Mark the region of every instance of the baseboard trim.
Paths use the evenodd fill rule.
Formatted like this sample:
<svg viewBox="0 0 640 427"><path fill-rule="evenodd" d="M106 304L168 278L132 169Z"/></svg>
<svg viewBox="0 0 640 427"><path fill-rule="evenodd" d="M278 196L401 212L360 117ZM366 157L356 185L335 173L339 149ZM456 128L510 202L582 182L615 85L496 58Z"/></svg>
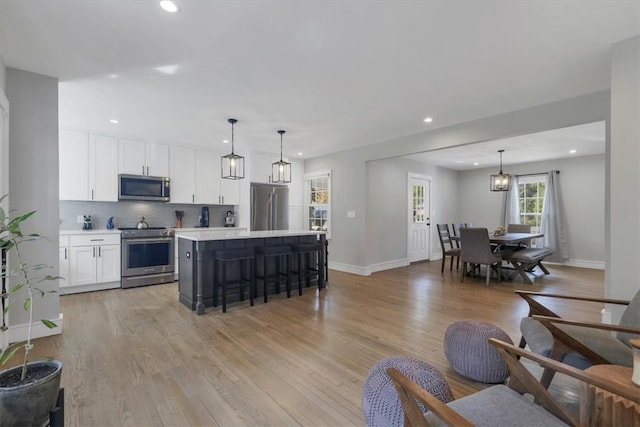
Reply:
<svg viewBox="0 0 640 427"><path fill-rule="evenodd" d="M369 268L356 266L352 265L334 262L330 261L328 267L334 270L345 272L362 276L368 276L372 274Z"/></svg>
<svg viewBox="0 0 640 427"><path fill-rule="evenodd" d="M49 320L55 323L57 326L51 329L46 326L39 320L33 322L32 333L32 339L40 338L55 335L61 334L63 327L63 313L60 313L58 318ZM26 341L28 334L28 323L18 325L10 326L7 332L10 343Z"/></svg>
<svg viewBox="0 0 640 427"><path fill-rule="evenodd" d="M401 259L397 260L391 261L370 265L368 268L371 274L372 273L396 268L405 267L410 264L408 259Z"/></svg>
<svg viewBox="0 0 640 427"><path fill-rule="evenodd" d="M544 264L554 265L558 265L572 267L594 269L601 270L605 270L605 263L600 261L579 260L575 259L569 259L568 261L562 262L544 261Z"/></svg>

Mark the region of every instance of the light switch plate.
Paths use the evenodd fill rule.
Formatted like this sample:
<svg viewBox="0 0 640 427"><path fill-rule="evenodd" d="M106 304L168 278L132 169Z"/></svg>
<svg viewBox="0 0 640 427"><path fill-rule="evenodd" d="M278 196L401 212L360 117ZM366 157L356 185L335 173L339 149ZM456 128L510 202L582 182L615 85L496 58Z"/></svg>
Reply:
<svg viewBox="0 0 640 427"><path fill-rule="evenodd" d="M78 224L82 224L84 221L84 216L82 215L78 215L77 218L77 222Z"/></svg>
<svg viewBox="0 0 640 427"><path fill-rule="evenodd" d="M356 211L347 211L347 218L355 218L356 216Z"/></svg>

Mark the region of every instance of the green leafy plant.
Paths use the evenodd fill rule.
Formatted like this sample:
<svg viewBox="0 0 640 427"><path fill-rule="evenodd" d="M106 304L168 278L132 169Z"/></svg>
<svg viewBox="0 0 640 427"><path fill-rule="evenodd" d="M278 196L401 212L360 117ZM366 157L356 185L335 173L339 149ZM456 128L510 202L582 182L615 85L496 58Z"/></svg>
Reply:
<svg viewBox="0 0 640 427"><path fill-rule="evenodd" d="M42 298L47 293L56 291L45 291L38 287L39 283L60 279L60 277L43 274L43 270L51 268L45 264L30 265L24 262L21 247L25 242L40 240L41 236L35 233L24 235L21 230L21 224L34 215L37 211L31 211L11 218L5 214L4 208L0 207L0 249L5 250L7 254L14 253L18 265L10 271L7 267L2 273L3 280L9 277L16 277L16 282L4 293L0 295L7 302L9 297L24 289L26 296L22 304L25 311L29 313L27 341L15 343L0 351L0 365L4 366L20 349L24 349L24 356L22 366L21 381L25 380L27 373L27 364L29 352L33 349L32 338L33 314L33 301L34 293L39 293ZM56 324L46 319L41 319L42 323L49 328L56 328ZM5 304L3 312L3 325L6 316L12 304ZM4 195L0 199L0 204L8 196Z"/></svg>

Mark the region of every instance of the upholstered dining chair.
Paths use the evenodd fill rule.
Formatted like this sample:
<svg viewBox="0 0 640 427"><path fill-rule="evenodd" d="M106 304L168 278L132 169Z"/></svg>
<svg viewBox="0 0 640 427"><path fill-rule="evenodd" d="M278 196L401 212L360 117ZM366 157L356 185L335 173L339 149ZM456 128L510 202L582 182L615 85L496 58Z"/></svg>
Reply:
<svg viewBox="0 0 640 427"><path fill-rule="evenodd" d="M520 343L521 349L527 345L535 353L546 355L555 360L583 369L595 364L611 364L633 367L633 355L629 339L640 338L640 289L630 301L622 300L542 293L525 291L515 291L529 304L529 314L521 320L520 329L522 336ZM574 321L562 318L542 303L540 299L557 300L623 305L627 306L618 325ZM553 372L545 369L541 381L547 388L553 377ZM616 331L616 336L610 333Z"/></svg>
<svg viewBox="0 0 640 427"><path fill-rule="evenodd" d="M460 255L460 259L462 262L462 270L461 281L464 281L467 271L467 265L471 264L473 272L475 270L475 266L486 265L486 285L489 286L490 277L493 270L497 271L498 279L501 282L501 268L502 258L500 254L492 252L487 228L470 228L466 227L460 229L461 234L460 238L461 242Z"/></svg>
<svg viewBox="0 0 640 427"><path fill-rule="evenodd" d="M459 248L454 247L450 236L448 224L437 224L437 228L441 246L443 254L442 257L441 273L444 273L445 260L448 255L450 258L450 271L452 271L453 263L454 258L456 258L456 268L459 269L460 252Z"/></svg>
<svg viewBox="0 0 640 427"><path fill-rule="evenodd" d="M508 224L506 228L506 233L531 233L531 225L527 224ZM528 245L524 243L519 243L517 244L508 244L502 245L502 249L505 253L509 252L513 252L520 249L528 247Z"/></svg>

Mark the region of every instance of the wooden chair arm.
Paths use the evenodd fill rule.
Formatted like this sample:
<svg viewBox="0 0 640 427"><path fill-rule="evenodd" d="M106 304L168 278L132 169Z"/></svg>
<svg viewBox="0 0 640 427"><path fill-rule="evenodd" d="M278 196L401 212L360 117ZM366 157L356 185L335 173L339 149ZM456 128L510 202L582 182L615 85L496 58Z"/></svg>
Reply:
<svg viewBox="0 0 640 427"><path fill-rule="evenodd" d="M640 334L640 328L630 327L618 325L593 322L589 322L577 321L555 317L536 315L531 316L537 320L542 322L544 324L546 322L570 325L616 332L619 332L635 334Z"/></svg>
<svg viewBox="0 0 640 427"><path fill-rule="evenodd" d="M471 427L475 425L429 393L394 368L387 368L386 372L390 376L398 394L402 405L405 416L405 426L420 427L429 425L422 412L416 404L415 400L421 402L428 410L432 412L448 425L453 426Z"/></svg>
<svg viewBox="0 0 640 427"><path fill-rule="evenodd" d="M640 403L640 393L634 392L623 386L617 383L571 366L520 348L514 345L493 338L489 338L489 342L498 348L504 350L501 354L509 354L512 361L521 364L516 356L534 361L542 366L572 377L589 384L623 397L637 403ZM556 317L550 320L557 321ZM510 368L512 366L507 362ZM537 380L535 382L539 384Z"/></svg>
<svg viewBox="0 0 640 427"><path fill-rule="evenodd" d="M514 292L524 298L524 294L531 297L539 296L537 297L545 297L563 299L580 301L591 302L595 302L624 305L627 305L631 302L628 300L622 300L602 298L591 297L570 295L556 294L552 294L529 291L517 290Z"/></svg>

